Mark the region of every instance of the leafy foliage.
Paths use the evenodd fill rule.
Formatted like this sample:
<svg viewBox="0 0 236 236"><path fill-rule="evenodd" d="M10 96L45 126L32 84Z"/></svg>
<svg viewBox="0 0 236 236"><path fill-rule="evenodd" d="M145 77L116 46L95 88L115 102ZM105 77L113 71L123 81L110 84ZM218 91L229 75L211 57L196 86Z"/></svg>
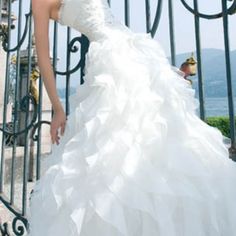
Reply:
<svg viewBox="0 0 236 236"><path fill-rule="evenodd" d="M217 117L210 117L206 118L206 123L211 126L218 128L222 133L225 136L229 138L230 138L230 124L229 117L221 116ZM235 118L235 125L236 123L236 116Z"/></svg>

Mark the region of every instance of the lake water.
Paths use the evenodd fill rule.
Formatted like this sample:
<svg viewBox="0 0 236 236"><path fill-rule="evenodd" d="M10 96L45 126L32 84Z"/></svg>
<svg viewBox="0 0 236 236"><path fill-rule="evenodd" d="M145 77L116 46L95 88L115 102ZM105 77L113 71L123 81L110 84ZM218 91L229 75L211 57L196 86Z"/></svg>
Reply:
<svg viewBox="0 0 236 236"><path fill-rule="evenodd" d="M206 117L213 116L228 116L228 102L227 97L222 97L220 98L206 98L205 101L205 107ZM236 96L234 99L234 109L236 115Z"/></svg>

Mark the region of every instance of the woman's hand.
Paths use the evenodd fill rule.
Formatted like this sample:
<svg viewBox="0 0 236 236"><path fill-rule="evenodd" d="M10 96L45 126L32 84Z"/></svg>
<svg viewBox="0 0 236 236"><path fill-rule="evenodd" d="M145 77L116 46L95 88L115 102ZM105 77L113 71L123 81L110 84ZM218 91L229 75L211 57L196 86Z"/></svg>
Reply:
<svg viewBox="0 0 236 236"><path fill-rule="evenodd" d="M61 110L55 110L53 116L51 123L50 130L51 138L53 145L56 141L57 146L59 143L60 138L59 134L59 132L61 136L64 134L66 123L66 117L65 113L63 109L59 109ZM60 132L58 131L60 130Z"/></svg>

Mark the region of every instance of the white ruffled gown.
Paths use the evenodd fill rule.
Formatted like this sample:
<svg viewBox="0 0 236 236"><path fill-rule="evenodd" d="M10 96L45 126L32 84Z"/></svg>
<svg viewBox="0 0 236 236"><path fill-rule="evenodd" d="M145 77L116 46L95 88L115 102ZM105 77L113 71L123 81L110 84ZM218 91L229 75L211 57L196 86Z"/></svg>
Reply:
<svg viewBox="0 0 236 236"><path fill-rule="evenodd" d="M31 196L29 220L31 236L232 236L236 235L236 165L228 156L228 151L223 142L223 136L219 130L209 126L198 118L196 110L199 102L193 97L195 92L186 80L173 71L160 45L148 35L134 33L120 23L115 21L105 0L62 0L59 22L72 27L88 36L90 40L90 47L86 58L85 83L79 86L77 94L71 97L72 112L68 118L66 131L59 146L54 145L52 154L48 157L48 169L37 183Z"/></svg>

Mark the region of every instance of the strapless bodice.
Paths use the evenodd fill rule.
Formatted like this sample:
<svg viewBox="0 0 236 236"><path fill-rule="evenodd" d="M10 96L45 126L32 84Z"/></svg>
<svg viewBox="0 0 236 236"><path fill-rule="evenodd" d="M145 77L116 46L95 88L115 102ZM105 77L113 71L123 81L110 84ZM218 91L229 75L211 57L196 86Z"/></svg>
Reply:
<svg viewBox="0 0 236 236"><path fill-rule="evenodd" d="M58 21L60 24L69 26L73 28L86 35L92 41L100 39L106 36L107 29L116 23L114 17L106 0L61 0L61 5L59 11L59 17Z"/></svg>

